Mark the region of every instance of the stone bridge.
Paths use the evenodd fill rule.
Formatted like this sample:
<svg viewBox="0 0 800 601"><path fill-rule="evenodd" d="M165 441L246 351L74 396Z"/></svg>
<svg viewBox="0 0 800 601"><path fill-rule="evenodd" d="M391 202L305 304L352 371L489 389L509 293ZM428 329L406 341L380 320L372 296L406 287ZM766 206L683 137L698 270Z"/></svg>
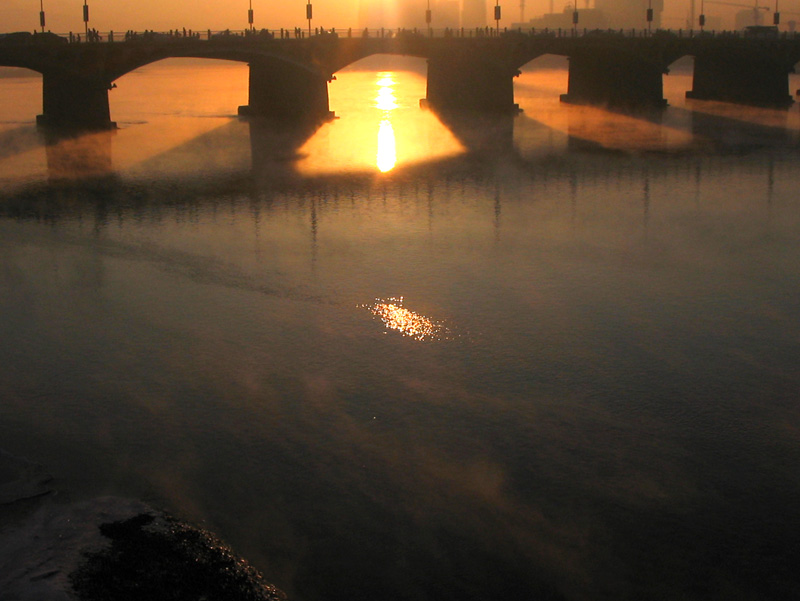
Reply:
<svg viewBox="0 0 800 601"><path fill-rule="evenodd" d="M421 57L428 60L427 103L438 111L466 110L508 112L515 110L513 81L523 65L547 53L569 57L569 85L563 101L626 108L665 106L662 77L674 61L686 55L695 57L693 88L686 96L742 103L786 106L792 103L787 77L800 60L800 37L750 38L732 34L687 36L663 32L637 38L612 32L595 32L584 35L525 34L513 32L497 36L475 37L429 37L408 32L388 37L343 37L327 34L298 39L280 39L269 36L216 36L209 40L160 37L108 43L64 43L49 37L46 42L0 45L0 66L24 67L43 74L43 113L37 121L48 126L93 129L112 127L108 93L116 79L140 67L166 58L187 57L241 61L250 64L249 105L239 109L244 114L275 118L284 121L320 121L330 116L327 85L339 69L373 54L394 54Z"/></svg>

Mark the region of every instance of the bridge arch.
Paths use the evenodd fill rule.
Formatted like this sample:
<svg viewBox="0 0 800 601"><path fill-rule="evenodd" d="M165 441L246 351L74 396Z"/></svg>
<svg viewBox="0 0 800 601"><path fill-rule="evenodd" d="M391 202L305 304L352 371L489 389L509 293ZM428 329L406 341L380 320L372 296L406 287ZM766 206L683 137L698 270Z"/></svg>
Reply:
<svg viewBox="0 0 800 601"><path fill-rule="evenodd" d="M133 98L141 98L141 91L146 90L151 100L144 112L152 114L154 109L159 112L174 112L181 116L227 116L236 113L236 107L247 103L249 69L245 62L220 59L205 59L177 57L163 59L149 63L125 74L114 82L115 89L109 93L110 108L112 116L136 122L141 116L139 108Z"/></svg>
<svg viewBox="0 0 800 601"><path fill-rule="evenodd" d="M36 116L33 110L41 108L42 92L42 74L30 69L18 67L0 67L0 80L8 82L15 82L14 86L8 86L2 99L3 129L28 122ZM0 141L0 147L7 146ZM4 151L0 150L0 155Z"/></svg>
<svg viewBox="0 0 800 601"><path fill-rule="evenodd" d="M688 53L674 59L666 67L663 77L664 96L671 105L681 105L686 97L687 93L691 91L693 84L695 61L694 55Z"/></svg>
<svg viewBox="0 0 800 601"><path fill-rule="evenodd" d="M321 120L329 117L327 84L331 77L325 68L308 59L302 48L294 48L294 52L278 51L277 46L268 42L257 44L233 36L230 40L224 39L204 42L194 39L171 41L159 44L127 44L124 52L116 54L106 67L108 85L123 75L143 66L169 58L185 58L223 60L247 63L250 68L248 91L248 104L239 107L239 114L254 116L269 116L276 119L302 119Z"/></svg>
<svg viewBox="0 0 800 601"><path fill-rule="evenodd" d="M94 128L110 126L108 90L115 80L143 65L171 57L215 58L245 62L250 65L249 102L243 113L274 116L280 119L323 119L329 115L327 85L333 73L362 58L379 53L427 57L429 61L427 99L432 106L447 110L511 111L514 106L514 80L519 68L538 56L550 53L570 56L567 102L623 106L663 105L663 72L677 58L688 53L695 56L692 97L747 103L789 103L788 74L800 55L800 42L794 39L758 40L732 36L682 36L662 31L639 39L610 32L591 32L582 36L529 35L517 34L483 38L431 37L408 33L386 38L342 38L329 34L291 40L231 35L205 41L189 38L153 39L91 44L41 43L0 47L0 64L31 68L43 74L43 122L82 128Z"/></svg>
<svg viewBox="0 0 800 601"><path fill-rule="evenodd" d="M550 99L557 101L561 95L566 94L568 90L568 80L569 60L567 56L558 54L547 53L539 55L520 66L520 77L515 80L514 84L516 100L523 109L531 102L546 101Z"/></svg>
<svg viewBox="0 0 800 601"><path fill-rule="evenodd" d="M172 42L155 45L138 45L134 43L128 44L125 51L109 60L105 69L105 74L110 83L136 69L163 60L173 58L187 58L232 61L246 63L270 62L285 64L287 68L291 68L317 75L324 74L323 71L300 58L257 46L247 47L240 44L217 44L212 41L207 43L196 40L188 40L184 42Z"/></svg>

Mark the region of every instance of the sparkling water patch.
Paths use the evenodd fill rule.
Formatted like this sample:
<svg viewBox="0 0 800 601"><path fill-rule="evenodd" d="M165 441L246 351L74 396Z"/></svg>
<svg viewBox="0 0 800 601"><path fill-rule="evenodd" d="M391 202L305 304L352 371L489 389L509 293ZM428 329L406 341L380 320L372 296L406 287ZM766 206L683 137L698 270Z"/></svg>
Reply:
<svg viewBox="0 0 800 601"><path fill-rule="evenodd" d="M393 297L385 299L375 299L374 303L360 306L372 312L373 316L381 321L387 330L394 330L405 336L421 341L430 340L442 340L447 339L449 331L441 321L437 321L411 310L404 306L404 297Z"/></svg>

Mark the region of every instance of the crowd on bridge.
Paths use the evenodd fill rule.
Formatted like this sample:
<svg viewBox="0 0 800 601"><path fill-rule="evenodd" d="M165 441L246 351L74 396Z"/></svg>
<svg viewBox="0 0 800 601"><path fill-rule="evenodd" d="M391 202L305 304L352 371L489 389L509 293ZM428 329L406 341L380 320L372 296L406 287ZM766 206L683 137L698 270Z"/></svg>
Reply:
<svg viewBox="0 0 800 601"><path fill-rule="evenodd" d="M99 31L95 29L87 29L85 34L85 38L87 42L102 42L102 37ZM73 34L73 32L69 32L69 36L68 38L70 43L78 43L82 42L80 34ZM113 31L110 35L109 41L112 41L113 35Z"/></svg>
<svg viewBox="0 0 800 601"><path fill-rule="evenodd" d="M446 38L475 38L517 36L532 38L551 37L616 36L628 38L648 37L707 38L739 38L768 37L772 39L800 39L800 34L783 32L777 35L757 35L747 32L680 30L635 30L539 29L498 29L487 26L469 29L461 28L427 29L389 29L385 28L356 30L317 27L305 29L300 27L271 30L267 29L251 29L235 31L228 29L221 31L195 31L185 28L159 32L152 30L137 31L129 30L117 38L113 31L104 34L95 29L88 29L84 35L71 32L66 35L49 32L17 32L9 34L0 34L0 46L51 43L92 43L121 41L130 42L145 41L207 40L250 39L255 41L278 39L285 40L296 39L300 40L313 37L334 37L389 38L411 36Z"/></svg>

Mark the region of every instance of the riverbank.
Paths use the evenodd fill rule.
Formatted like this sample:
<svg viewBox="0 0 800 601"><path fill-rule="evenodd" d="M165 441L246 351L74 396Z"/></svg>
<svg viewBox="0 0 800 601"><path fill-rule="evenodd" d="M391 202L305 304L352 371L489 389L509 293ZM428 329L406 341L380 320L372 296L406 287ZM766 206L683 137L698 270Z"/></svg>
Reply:
<svg viewBox="0 0 800 601"><path fill-rule="evenodd" d="M163 513L139 501L114 497L102 497L78 503L67 502L48 486L51 479L40 466L0 451L0 504L3 508L0 529L0 596L3 601L97 601L110 599L189 600L282 601L287 597L278 589L264 582L259 573L212 534Z"/></svg>

